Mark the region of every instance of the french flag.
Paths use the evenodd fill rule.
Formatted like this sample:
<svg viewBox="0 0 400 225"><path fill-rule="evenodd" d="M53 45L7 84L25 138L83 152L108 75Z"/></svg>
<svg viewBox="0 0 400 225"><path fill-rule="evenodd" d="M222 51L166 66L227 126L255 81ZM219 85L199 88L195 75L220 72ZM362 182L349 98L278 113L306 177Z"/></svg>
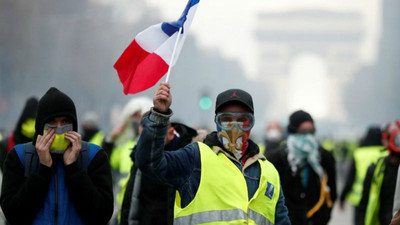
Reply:
<svg viewBox="0 0 400 225"><path fill-rule="evenodd" d="M189 0L187 5L179 20L172 22L165 22L153 25L138 34L131 43L124 51L114 65L124 89L124 94L134 94L145 90L155 85L167 72L170 66L174 66L178 58L197 8L199 0ZM178 32L182 26L182 30L177 44ZM173 55L175 45L176 45L175 54Z"/></svg>

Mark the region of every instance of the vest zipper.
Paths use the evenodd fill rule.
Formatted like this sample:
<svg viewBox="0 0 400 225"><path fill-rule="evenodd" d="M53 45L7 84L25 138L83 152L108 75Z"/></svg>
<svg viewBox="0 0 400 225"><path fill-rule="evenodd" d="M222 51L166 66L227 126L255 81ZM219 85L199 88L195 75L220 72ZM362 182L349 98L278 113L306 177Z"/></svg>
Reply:
<svg viewBox="0 0 400 225"><path fill-rule="evenodd" d="M58 213L58 180L57 171L57 167L56 167L54 176L55 180L55 219L54 224L57 225Z"/></svg>

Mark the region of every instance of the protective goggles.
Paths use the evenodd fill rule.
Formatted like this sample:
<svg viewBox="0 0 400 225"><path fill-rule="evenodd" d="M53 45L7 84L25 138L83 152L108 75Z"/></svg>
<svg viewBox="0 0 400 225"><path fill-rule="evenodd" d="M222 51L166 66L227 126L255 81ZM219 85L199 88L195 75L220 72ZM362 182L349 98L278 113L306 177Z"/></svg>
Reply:
<svg viewBox="0 0 400 225"><path fill-rule="evenodd" d="M234 126L238 126L241 130L246 131L250 130L254 125L254 118L253 114L249 113L236 113L224 112L222 113L218 113L215 117L215 121L218 127L219 127L224 130L229 130L233 129Z"/></svg>
<svg viewBox="0 0 400 225"><path fill-rule="evenodd" d="M45 123L44 130L49 130L47 129L52 128L54 129L56 134L63 134L69 131L72 131L73 129L73 125L71 124L69 124L61 126L46 124Z"/></svg>

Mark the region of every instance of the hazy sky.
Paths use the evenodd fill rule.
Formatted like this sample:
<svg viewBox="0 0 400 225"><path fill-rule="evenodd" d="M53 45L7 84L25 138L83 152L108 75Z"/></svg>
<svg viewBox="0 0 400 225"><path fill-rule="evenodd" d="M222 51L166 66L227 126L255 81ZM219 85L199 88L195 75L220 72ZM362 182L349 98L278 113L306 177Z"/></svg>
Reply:
<svg viewBox="0 0 400 225"><path fill-rule="evenodd" d="M196 40L203 46L209 48L218 48L224 56L236 59L242 64L247 75L254 76L257 72L257 61L255 52L257 48L255 37L256 15L261 12L282 12L300 9L317 9L330 10L338 12L360 12L363 16L363 27L366 33L363 42L363 47L360 48L360 55L364 63L370 63L374 62L377 50L377 40L380 30L380 0L295 0L253 0L249 1L227 0L201 0L195 17L191 27L190 35L196 35ZM146 0L152 6L160 8L160 15L164 21L171 21L175 20L179 17L187 2L186 0Z"/></svg>

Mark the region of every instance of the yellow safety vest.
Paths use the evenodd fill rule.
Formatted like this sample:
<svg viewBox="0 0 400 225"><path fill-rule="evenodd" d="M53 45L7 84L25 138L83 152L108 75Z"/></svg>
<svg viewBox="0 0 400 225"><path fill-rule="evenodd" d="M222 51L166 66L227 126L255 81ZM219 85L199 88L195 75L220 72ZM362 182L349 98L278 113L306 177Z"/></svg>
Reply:
<svg viewBox="0 0 400 225"><path fill-rule="evenodd" d="M269 161L262 159L257 159L261 169L261 175L258 189L250 201L248 199L247 185L243 174L225 154L221 152L215 154L213 150L203 143L198 142L201 158L201 175L199 187L195 197L185 208L180 207L179 195L176 199L174 224L179 225L202 224L231 224L275 224L275 212L280 192L280 184L279 175L276 169Z"/></svg>
<svg viewBox="0 0 400 225"><path fill-rule="evenodd" d="M378 160L378 161L375 168L371 182L370 190L367 208L365 216L365 225L380 225L379 219L380 197L381 187L383 182L385 167L384 161L384 157L383 157Z"/></svg>
<svg viewBox="0 0 400 225"><path fill-rule="evenodd" d="M98 145L98 146L102 146L102 143L104 138L104 134L100 131L98 131L88 142Z"/></svg>
<svg viewBox="0 0 400 225"><path fill-rule="evenodd" d="M355 206L358 206L362 196L363 186L364 179L368 168L371 163L375 163L379 157L387 155L389 151L385 150L383 146L368 146L364 147L357 148L354 152L354 159L356 168L356 172L354 181L351 190L346 197L346 200Z"/></svg>
<svg viewBox="0 0 400 225"><path fill-rule="evenodd" d="M137 144L136 140L130 140L124 144L113 149L113 150L110 157L110 162L112 169L116 171L120 174L120 178L118 182L118 187L119 185L120 190L116 197L117 202L122 205L122 202L126 187L126 184L129 178L129 174L133 163L130 157L133 147Z"/></svg>
<svg viewBox="0 0 400 225"><path fill-rule="evenodd" d="M264 155L266 148L265 144L261 143L259 144L258 144L260 152L260 153Z"/></svg>

